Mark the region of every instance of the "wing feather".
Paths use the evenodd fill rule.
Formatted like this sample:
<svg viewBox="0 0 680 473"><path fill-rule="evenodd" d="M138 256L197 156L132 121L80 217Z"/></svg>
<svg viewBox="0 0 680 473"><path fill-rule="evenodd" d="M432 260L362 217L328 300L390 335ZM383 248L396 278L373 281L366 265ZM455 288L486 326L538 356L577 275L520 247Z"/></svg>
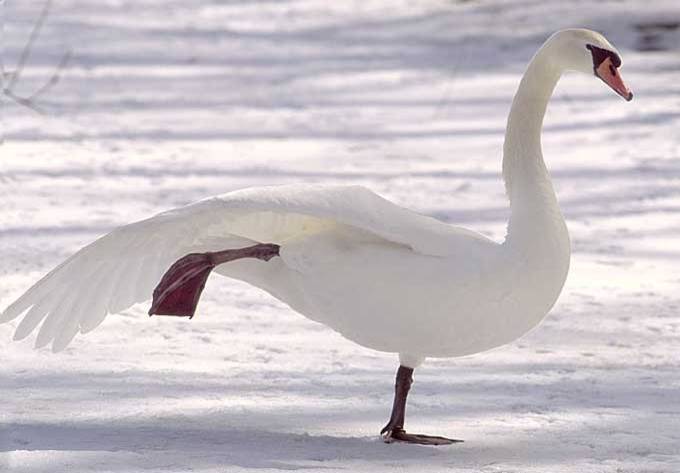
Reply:
<svg viewBox="0 0 680 473"><path fill-rule="evenodd" d="M36 338L35 345L36 348L42 348L51 342L54 338L59 324L66 316L72 307L76 296L73 292L70 292L56 304L55 309L49 313L43 322Z"/></svg>
<svg viewBox="0 0 680 473"><path fill-rule="evenodd" d="M58 328L53 337L52 350L56 352L62 351L72 340L78 332L79 328L79 321L82 313L87 308L83 305L73 305L73 311L65 316L62 323Z"/></svg>
<svg viewBox="0 0 680 473"><path fill-rule="evenodd" d="M108 271L104 270L98 276L97 280L93 281L90 291L90 298L87 304L87 309L81 317L80 324L81 333L85 334L93 330L102 323L107 315L106 304L105 300L108 296L104 290L107 283L107 279L109 275Z"/></svg>
<svg viewBox="0 0 680 473"><path fill-rule="evenodd" d="M43 297L34 305L33 305L21 321L16 329L14 336L14 340L18 341L26 338L40 323L45 317L50 309L52 300L48 297Z"/></svg>

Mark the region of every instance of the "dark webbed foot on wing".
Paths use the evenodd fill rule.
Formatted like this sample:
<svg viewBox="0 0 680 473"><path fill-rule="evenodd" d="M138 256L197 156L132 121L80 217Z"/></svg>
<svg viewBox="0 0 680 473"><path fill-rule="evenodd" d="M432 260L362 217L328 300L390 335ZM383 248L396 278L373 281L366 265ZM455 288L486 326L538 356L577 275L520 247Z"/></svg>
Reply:
<svg viewBox="0 0 680 473"><path fill-rule="evenodd" d="M153 293L153 301L148 315L168 315L193 317L199 300L209 275L215 266L208 254L195 253L184 256L173 264L166 272Z"/></svg>
<svg viewBox="0 0 680 473"><path fill-rule="evenodd" d="M242 258L253 258L268 261L275 256L279 255L279 245L271 244L258 244L251 247L204 253L192 253L181 258L168 269L153 293L153 301L148 315L169 315L194 317L197 305L210 273L217 265Z"/></svg>

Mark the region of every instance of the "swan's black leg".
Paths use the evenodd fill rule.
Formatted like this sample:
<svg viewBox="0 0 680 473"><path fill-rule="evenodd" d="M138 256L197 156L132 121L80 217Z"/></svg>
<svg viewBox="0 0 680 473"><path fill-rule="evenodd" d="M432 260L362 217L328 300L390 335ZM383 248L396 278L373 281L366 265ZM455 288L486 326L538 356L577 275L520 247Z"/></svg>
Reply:
<svg viewBox="0 0 680 473"><path fill-rule="evenodd" d="M399 442L403 442L427 445L447 445L455 443L462 442L462 440L451 439L443 437L418 434L410 434L404 431L405 410L407 398L413 379L412 380L413 369L401 365L396 373L395 393L392 411L390 419L388 423L381 431L381 436L386 443Z"/></svg>
<svg viewBox="0 0 680 473"><path fill-rule="evenodd" d="M275 256L279 255L279 245L273 244L257 244L250 247L213 252L189 254L176 261L166 272L153 293L153 301L148 315L169 315L193 317L195 310L208 277L211 272L216 266L231 261L243 258L253 258L268 261Z"/></svg>

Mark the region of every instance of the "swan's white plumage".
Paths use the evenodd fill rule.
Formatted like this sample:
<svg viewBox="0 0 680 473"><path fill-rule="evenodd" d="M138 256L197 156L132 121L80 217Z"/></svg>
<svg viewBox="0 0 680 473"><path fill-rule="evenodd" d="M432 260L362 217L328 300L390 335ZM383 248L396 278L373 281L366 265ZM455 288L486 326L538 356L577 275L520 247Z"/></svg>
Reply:
<svg viewBox="0 0 680 473"><path fill-rule="evenodd" d="M439 222L395 205L363 187L348 186L292 185L238 191L173 210L115 230L82 249L39 281L0 315L0 322L10 321L29 310L15 331L15 339L24 339L42 322L35 346L43 346L53 341L54 350L64 349L78 331L87 332L99 325L108 313L116 313L148 299L163 273L176 259L191 251L222 248L230 244L234 247L249 245L255 240L282 244L290 239L340 226L347 226L396 244L401 244L425 255L444 255L460 249L460 241L489 242L483 236ZM258 274L252 281L267 285ZM239 279L249 279L247 273ZM276 288L269 287L270 292L276 292Z"/></svg>
<svg viewBox="0 0 680 473"><path fill-rule="evenodd" d="M16 329L15 338L25 338L41 324L35 345L51 344L56 351L68 345L78 331L87 332L101 323L108 313L118 312L149 298L166 269L186 253L244 247L259 242L280 244L280 257L266 262L247 258L218 266L215 272L259 286L309 318L324 323L350 339L374 349L399 353L402 363L413 367L429 356L456 356L479 352L511 342L537 325L554 305L566 279L570 257L569 238L542 155L540 135L546 107L562 71L569 69L592 74L592 60L586 46L613 48L601 35L587 30L565 30L552 36L535 55L526 71L512 105L504 145L503 172L512 210L505 243L496 243L479 234L426 217L397 206L362 187L303 185L248 189L201 201L118 229L87 246L43 278L0 315L0 323L10 321L26 313Z"/></svg>

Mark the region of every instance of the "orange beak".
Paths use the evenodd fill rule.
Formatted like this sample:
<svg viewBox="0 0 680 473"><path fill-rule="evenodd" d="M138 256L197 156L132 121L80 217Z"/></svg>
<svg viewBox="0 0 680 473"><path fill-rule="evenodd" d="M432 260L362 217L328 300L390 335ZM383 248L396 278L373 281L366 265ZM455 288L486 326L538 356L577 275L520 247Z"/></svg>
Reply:
<svg viewBox="0 0 680 473"><path fill-rule="evenodd" d="M595 70L595 75L605 82L607 84L616 92L626 100L629 101L633 99L633 94L623 81L617 68L613 65L611 57L607 57Z"/></svg>

